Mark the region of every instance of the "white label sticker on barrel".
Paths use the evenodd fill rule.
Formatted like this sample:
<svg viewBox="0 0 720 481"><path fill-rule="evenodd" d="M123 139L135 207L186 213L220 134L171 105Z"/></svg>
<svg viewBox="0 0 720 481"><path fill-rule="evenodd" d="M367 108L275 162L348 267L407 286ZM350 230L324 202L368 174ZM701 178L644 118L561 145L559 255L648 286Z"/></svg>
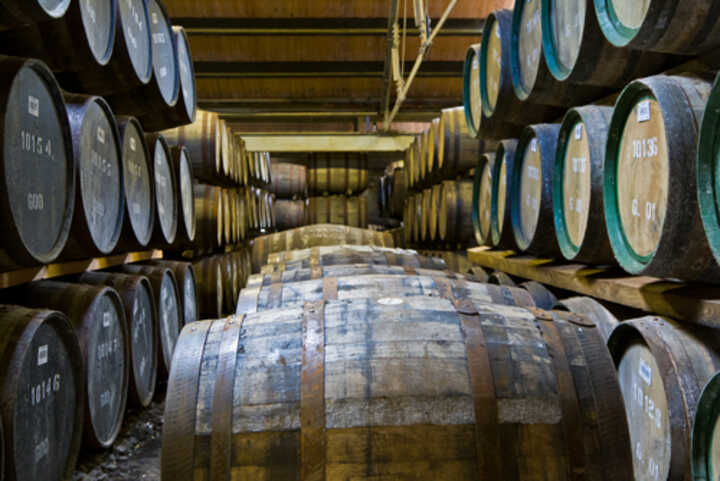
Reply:
<svg viewBox="0 0 720 481"><path fill-rule="evenodd" d="M97 139L101 144L105 144L105 139L106 135L105 131L102 127L98 127L97 132Z"/></svg>
<svg viewBox="0 0 720 481"><path fill-rule="evenodd" d="M136 143L136 142L135 138L132 137L128 140L130 140L130 147L131 151L135 152L137 148Z"/></svg>
<svg viewBox="0 0 720 481"><path fill-rule="evenodd" d="M652 368L642 359L640 359L638 371L639 375L648 386L651 385L652 372Z"/></svg>
<svg viewBox="0 0 720 481"><path fill-rule="evenodd" d="M583 124L578 123L575 127L575 139L577 140L581 140L582 138L583 128Z"/></svg>
<svg viewBox="0 0 720 481"><path fill-rule="evenodd" d="M103 319L102 323L104 328L106 328L110 326L111 322L111 313L109 312L104 312L103 315Z"/></svg>
<svg viewBox="0 0 720 481"><path fill-rule="evenodd" d="M403 303L403 300L399 298L382 298L377 301L377 302L382 305L387 305L389 306L394 305L398 305Z"/></svg>
<svg viewBox="0 0 720 481"><path fill-rule="evenodd" d="M537 152L537 139L535 138L531 140L530 147L532 152Z"/></svg>
<svg viewBox="0 0 720 481"><path fill-rule="evenodd" d="M48 361L48 345L43 345L38 348L38 357L37 366L41 366L47 363Z"/></svg>
<svg viewBox="0 0 720 481"><path fill-rule="evenodd" d="M40 102L38 98L32 96L28 96L28 110L29 114L38 118L39 118L40 114Z"/></svg>
<svg viewBox="0 0 720 481"><path fill-rule="evenodd" d="M651 117L650 100L645 100L640 102L639 102L637 110L637 122L644 122L649 121Z"/></svg>

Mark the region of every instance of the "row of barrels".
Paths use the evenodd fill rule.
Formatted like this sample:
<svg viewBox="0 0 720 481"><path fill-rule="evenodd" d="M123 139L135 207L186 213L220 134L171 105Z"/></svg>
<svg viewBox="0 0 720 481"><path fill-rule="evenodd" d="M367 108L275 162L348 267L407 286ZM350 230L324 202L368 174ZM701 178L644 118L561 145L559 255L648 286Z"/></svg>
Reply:
<svg viewBox="0 0 720 481"><path fill-rule="evenodd" d="M487 141L482 139L478 140L476 135L471 135L465 118L464 106L442 110L440 117L433 119L429 127L416 137L406 152L404 163L405 167L405 184L409 190L418 191L447 179L453 179L475 167L478 155L488 148L492 148L492 144L486 146Z"/></svg>
<svg viewBox="0 0 720 481"><path fill-rule="evenodd" d="M197 321L197 301L195 275L192 266L187 262L152 261L147 263L122 266L103 272L91 272L51 281L41 281L2 292L0 314L2 329L0 349L7 368L2 370L2 421L4 429L4 463L6 479L59 481L70 477L81 446L87 449L103 449L113 444L122 426L126 405L141 408L150 406L158 381L167 379L181 326Z"/></svg>
<svg viewBox="0 0 720 481"><path fill-rule="evenodd" d="M224 188L217 186L197 183L194 187L194 198L197 221L197 233L196 238L192 243L182 244L178 250L192 250L195 254L212 253L223 247L237 244L260 233L274 230L276 225L274 196L265 190L253 187L233 188Z"/></svg>
<svg viewBox="0 0 720 481"><path fill-rule="evenodd" d="M368 224L368 202L366 197L360 196L353 197L337 196L327 196L325 197L311 197L305 200L291 200L283 199L274 201L274 213L276 221L275 227L279 230L293 229L310 224L336 224L359 228L366 228Z"/></svg>
<svg viewBox="0 0 720 481"><path fill-rule="evenodd" d="M195 220L192 196L193 175L192 160L186 149L170 146L162 134L145 134L139 121L132 117L117 117L103 97L61 93L52 73L41 61L0 56L0 75L7 86L0 102L0 115L4 129L4 146L0 159L3 187L0 194L0 206L5 213L0 220L4 234L0 240L0 266L4 269L89 257L153 246L163 248L194 240Z"/></svg>
<svg viewBox="0 0 720 481"><path fill-rule="evenodd" d="M278 198L299 200L311 196L338 195L359 195L368 188L369 179L368 158L368 153L310 153L304 160L304 164L299 164L283 162L273 162L271 169L272 175L272 184L269 188Z"/></svg>
<svg viewBox="0 0 720 481"><path fill-rule="evenodd" d="M252 269L250 248L242 248L231 252L197 258L192 261L192 265L197 278L197 286L198 294L197 311L199 319L215 318L234 313L239 293L246 285Z"/></svg>
<svg viewBox="0 0 720 481"><path fill-rule="evenodd" d="M712 12L713 2L680 1L586 0L575 2L564 0L525 0L516 2L513 10L499 10L492 13L485 23L482 42L468 48L464 70L464 100L469 131L484 138L516 137L526 123L541 123L560 117L564 108L597 100L622 87L631 80L663 72L694 56L702 55L702 63L707 68L718 67L717 59L709 55L720 42L720 29Z"/></svg>
<svg viewBox="0 0 720 481"><path fill-rule="evenodd" d="M378 194L378 204L381 217L392 218L402 220L404 211L405 199L407 195L406 176L406 167L404 161L399 161L391 164L387 167L384 174L380 179L380 184Z"/></svg>
<svg viewBox="0 0 720 481"><path fill-rule="evenodd" d="M403 479L482 479L527 480L538 476L538 465L555 480L574 480L577 472L593 479L633 479L633 463L622 395L611 357L598 328L586 317L568 312L539 310L529 290L481 283L472 278L447 271L444 262L397 249L341 246L278 253L240 295L236 316L204 322L182 332L178 348L193 355L177 356L168 385L162 449L162 477L203 480L251 470L257 476L291 480L311 471L322 478L333 472L349 478L384 472ZM228 447L242 445L249 462L209 446L207 438L222 439ZM278 415L278 405L301 416Z"/></svg>
<svg viewBox="0 0 720 481"><path fill-rule="evenodd" d="M642 317L582 296L559 301L541 285L531 282L515 288L508 277L496 272L492 284L448 271L443 261L416 255L413 251L355 246L337 246L276 253L240 294L236 316L203 322L182 332L178 348L195 356L177 356L169 380L163 437L162 476L201 479L246 469L245 461L226 454L212 465L206 437L227 439L226 444L241 445L252 460L252 472L292 480L310 468L323 473L352 469L358 472L390 472L408 479L436 479L451 471L453 479L527 480L550 472L553 480L574 480L578 472L595 480L711 480L719 468L715 451L720 421L720 337L715 329L683 325L653 316ZM277 403L314 416L297 421L277 414ZM338 443L361 451L300 450L302 439L306 445L333 446ZM287 453L281 460L267 451L267 436L272 436L274 447ZM367 415L368 405L383 405L381 412ZM383 439L367 439L368 428ZM369 448L374 456L362 455Z"/></svg>
<svg viewBox="0 0 720 481"><path fill-rule="evenodd" d="M405 229L404 233L406 245L441 246L466 246L472 242L474 233L472 221L473 205L473 180L461 179L463 180L446 180L425 189L415 194L409 194L405 200L403 217Z"/></svg>
<svg viewBox="0 0 720 481"><path fill-rule="evenodd" d="M321 246L346 245L369 245L383 247L394 247L394 242L392 236L386 232L329 224L316 224L283 231L255 238L252 242L251 254L252 264L252 272L257 273L266 264L270 254L291 250L304 249Z"/></svg>
<svg viewBox="0 0 720 481"><path fill-rule="evenodd" d="M568 259L597 264L617 263L630 274L710 282L720 281L720 236L720 219L717 208L718 188L714 179L718 167L720 116L716 107L720 101L720 76L713 84L702 78L689 75L660 75L637 80L629 84L618 97L614 107L587 106L570 109L560 124L539 124L526 127L518 140L502 140L496 151L484 154L476 170L473 219L478 243L520 250L539 255L562 256Z"/></svg>
<svg viewBox="0 0 720 481"><path fill-rule="evenodd" d="M190 123L195 119L197 99L193 62L186 33L182 28L173 26L161 0L102 0L87 2L69 0L61 2L29 1L26 6L18 7L19 2L4 2L0 32L0 53L13 56L36 58L44 62L56 73L64 89L71 92L105 96L116 113L136 117L146 131L158 131Z"/></svg>
<svg viewBox="0 0 720 481"><path fill-rule="evenodd" d="M242 137L234 132L231 126L215 112L199 110L193 123L162 132L170 142L186 147L193 160L193 170L195 177L203 183L228 187L241 186L265 186L271 182L270 155L266 152L251 152L246 149L246 144Z"/></svg>

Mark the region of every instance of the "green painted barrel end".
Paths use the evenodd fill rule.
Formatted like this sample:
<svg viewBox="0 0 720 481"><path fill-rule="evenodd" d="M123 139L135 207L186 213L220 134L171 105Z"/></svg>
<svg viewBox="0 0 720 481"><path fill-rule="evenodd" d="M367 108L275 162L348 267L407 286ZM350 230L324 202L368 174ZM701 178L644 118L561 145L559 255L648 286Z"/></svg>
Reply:
<svg viewBox="0 0 720 481"><path fill-rule="evenodd" d="M617 47L623 47L628 45L635 37L640 29L630 27L622 23L613 5L612 0L593 0L597 20L606 39L613 45Z"/></svg>
<svg viewBox="0 0 720 481"><path fill-rule="evenodd" d="M522 207L522 202L520 198L520 187L522 172L524 151L532 139L536 138L536 134L531 125L524 128L519 138L515 153L510 186L508 186L511 192L510 197L511 221L515 242L520 251L524 251L531 245L531 240L525 239L522 235L521 213Z"/></svg>
<svg viewBox="0 0 720 481"><path fill-rule="evenodd" d="M565 165L565 158L569 141L573 131L574 125L582 121L580 114L572 108L566 114L561 124L555 158L555 163L553 174L552 196L553 202L553 216L557 241L563 256L569 260L574 260L580 251L580 246L575 245L570 238L565 219L564 179Z"/></svg>
<svg viewBox="0 0 720 481"><path fill-rule="evenodd" d="M470 135L474 138L478 138L479 134L478 128L475 124L472 111L471 91L472 85L472 65L474 60L477 56L480 48L480 44L470 45L467 51L463 68L463 105L466 122Z"/></svg>
<svg viewBox="0 0 720 481"><path fill-rule="evenodd" d="M716 167L720 150L720 73L715 80L702 121L699 135L696 170L697 174L697 194L700 213L707 239L716 260L720 261L720 180L716 173Z"/></svg>
<svg viewBox="0 0 720 481"><path fill-rule="evenodd" d="M513 10L512 28L511 32L510 47L510 71L513 89L517 98L522 101L527 100L531 93L523 87L520 68L519 49L519 34L521 27L523 9L525 5L525 1L517 1Z"/></svg>
<svg viewBox="0 0 720 481"><path fill-rule="evenodd" d="M488 51L488 46L489 42L483 41L481 44L479 61L480 71L480 89L483 115L489 118L493 116L494 110L488 96L488 87L487 83L486 70ZM482 38L485 39L489 39L494 24L497 20L495 16L495 12L492 12L487 18L484 24Z"/></svg>
<svg viewBox="0 0 720 481"><path fill-rule="evenodd" d="M720 373L716 373L705 386L699 399L691 433L691 449L690 462L693 481L711 481L716 478L719 473L713 472L712 459L712 450L718 447L713 445L713 437L717 421L720 416Z"/></svg>

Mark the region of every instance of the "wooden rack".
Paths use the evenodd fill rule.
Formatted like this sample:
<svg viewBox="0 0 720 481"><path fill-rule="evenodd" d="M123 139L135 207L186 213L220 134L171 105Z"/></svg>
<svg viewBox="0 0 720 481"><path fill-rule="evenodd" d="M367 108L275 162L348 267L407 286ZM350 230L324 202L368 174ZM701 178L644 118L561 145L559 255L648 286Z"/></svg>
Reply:
<svg viewBox="0 0 720 481"><path fill-rule="evenodd" d="M501 271L511 275L536 281L551 286L648 312L692 323L715 327L720 327L720 287L685 283L648 277L630 276L616 268L604 267L595 267L578 264L559 263L553 260L522 255L516 256L513 251L501 251L491 250L485 247L467 249L468 259L473 263L486 268Z"/></svg>
<svg viewBox="0 0 720 481"><path fill-rule="evenodd" d="M137 252L83 260L45 265L0 273L0 289L4 289L10 287L34 281L44 280L89 271L100 270L119 265L163 258L163 251L159 250L154 250L150 251Z"/></svg>

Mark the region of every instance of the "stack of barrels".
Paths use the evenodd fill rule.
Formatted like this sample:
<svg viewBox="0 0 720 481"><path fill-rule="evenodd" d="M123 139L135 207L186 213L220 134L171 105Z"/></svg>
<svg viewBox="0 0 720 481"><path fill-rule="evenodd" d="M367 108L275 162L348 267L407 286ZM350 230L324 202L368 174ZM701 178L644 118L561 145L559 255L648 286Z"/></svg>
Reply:
<svg viewBox="0 0 720 481"><path fill-rule="evenodd" d="M308 224L336 224L365 229L368 225L368 200L366 196L361 195L368 187L369 178L367 153L313 153L308 155L307 166L307 188L309 197L307 203L306 216Z"/></svg>
<svg viewBox="0 0 720 481"><path fill-rule="evenodd" d="M272 162L271 169L273 182L268 188L275 197L274 205L275 227L280 231L301 227L307 224L307 169L306 165L284 162Z"/></svg>
<svg viewBox="0 0 720 481"><path fill-rule="evenodd" d="M471 243L473 237L472 222L472 171L477 165L478 157L484 150L495 144L472 137L468 130L462 106L443 110L441 116L433 120L429 128L416 138L406 153L405 166L405 182L408 187L403 209L406 245L436 246L446 248L462 247Z"/></svg>
<svg viewBox="0 0 720 481"><path fill-rule="evenodd" d="M403 218L407 193L405 163L404 161L398 161L390 164L386 169L384 174L380 180L380 184L378 200L381 217L402 220Z"/></svg>
<svg viewBox="0 0 720 481"><path fill-rule="evenodd" d="M245 472L262 479L301 479L307 472L322 480L341 472L344 478L390 477L400 479L505 480L551 479L569 481L579 476L599 480L633 480L631 438L620 384L600 326L581 313L540 309L542 286L523 288L488 284L482 279L451 272L441 259L429 258L408 250L344 245L280 252L269 256L261 273L252 277L240 295L236 315L222 319L204 321L182 331L168 386L162 445L162 475L164 479L225 478ZM243 446L241 457L206 440L221 440L227 446ZM669 417L670 421L683 422L683 415ZM664 375L664 370L652 370L651 376ZM675 435L666 442L682 443Z"/></svg>
<svg viewBox="0 0 720 481"><path fill-rule="evenodd" d="M192 158L188 151L173 146L165 137L152 131L193 122L196 113L195 88L192 63L183 29L173 27L160 1L127 1L116 11L116 2L56 2L12 2L12 6L4 5L0 45L3 87L0 115L7 142L0 158L3 185L0 203L4 212L1 222L4 234L0 240L0 269L5 270L151 248L166 248L194 242L195 218L192 202Z"/></svg>

